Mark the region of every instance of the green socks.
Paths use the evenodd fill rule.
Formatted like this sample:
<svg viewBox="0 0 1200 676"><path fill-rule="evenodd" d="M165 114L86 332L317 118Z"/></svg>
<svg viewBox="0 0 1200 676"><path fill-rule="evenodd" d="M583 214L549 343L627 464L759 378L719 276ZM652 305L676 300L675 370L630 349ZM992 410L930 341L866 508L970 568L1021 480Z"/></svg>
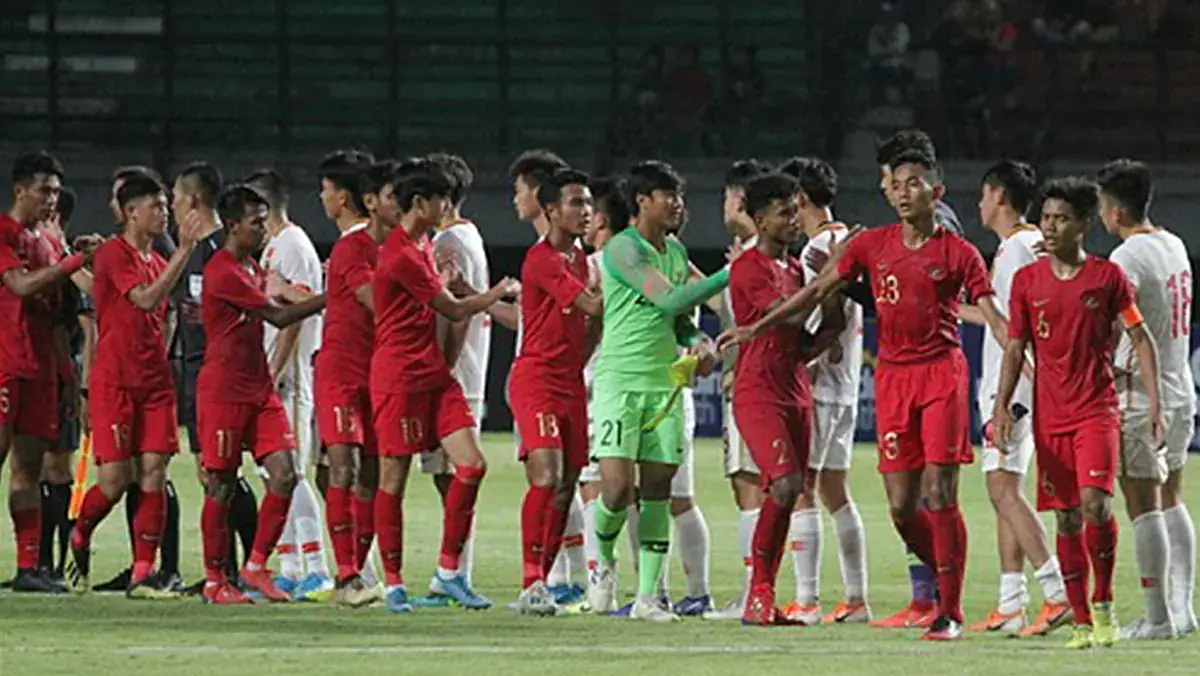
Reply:
<svg viewBox="0 0 1200 676"><path fill-rule="evenodd" d="M602 498L596 498L594 506L594 513L598 543L598 554L601 561L610 566L616 562L615 547L617 539L625 524L628 512L627 508L614 512L607 507Z"/></svg>
<svg viewBox="0 0 1200 676"><path fill-rule="evenodd" d="M639 519L639 582L638 599L653 599L659 587L659 583L668 551L671 522L669 504L668 500L644 500L640 502Z"/></svg>

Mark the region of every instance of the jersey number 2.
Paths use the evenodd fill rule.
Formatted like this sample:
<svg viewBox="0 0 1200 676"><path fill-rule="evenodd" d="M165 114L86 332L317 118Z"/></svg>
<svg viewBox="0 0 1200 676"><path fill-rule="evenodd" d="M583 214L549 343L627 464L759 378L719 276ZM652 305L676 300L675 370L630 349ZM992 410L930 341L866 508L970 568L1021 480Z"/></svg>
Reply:
<svg viewBox="0 0 1200 676"><path fill-rule="evenodd" d="M1190 272L1184 271L1171 276L1168 280L1166 285L1171 297L1171 338L1187 337L1190 333L1190 320L1192 299L1191 292L1192 281Z"/></svg>

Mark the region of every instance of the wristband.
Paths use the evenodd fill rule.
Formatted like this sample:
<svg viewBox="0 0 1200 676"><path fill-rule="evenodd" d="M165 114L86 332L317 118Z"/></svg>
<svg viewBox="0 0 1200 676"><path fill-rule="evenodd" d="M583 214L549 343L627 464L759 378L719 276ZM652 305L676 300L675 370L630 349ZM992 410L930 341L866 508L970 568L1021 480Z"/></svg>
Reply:
<svg viewBox="0 0 1200 676"><path fill-rule="evenodd" d="M81 254L76 253L66 257L59 264L60 267L64 272L68 276L73 274L84 266L85 262L85 257Z"/></svg>

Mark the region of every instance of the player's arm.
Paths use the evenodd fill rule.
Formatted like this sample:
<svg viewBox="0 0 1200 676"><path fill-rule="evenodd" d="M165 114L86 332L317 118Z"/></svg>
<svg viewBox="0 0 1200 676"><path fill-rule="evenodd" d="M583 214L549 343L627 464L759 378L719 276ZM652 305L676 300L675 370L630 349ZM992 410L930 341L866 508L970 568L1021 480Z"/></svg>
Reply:
<svg viewBox="0 0 1200 676"><path fill-rule="evenodd" d="M964 303L959 306L957 314L958 318L962 321L968 323L981 326L988 326L987 322L982 312L977 306Z"/></svg>
<svg viewBox="0 0 1200 676"><path fill-rule="evenodd" d="M1003 344L1003 355L996 395L991 420L992 443L1003 452L1007 452L1007 445L1013 422L1011 411L1011 402L1025 362L1025 356L1032 334L1028 304L1026 297L1026 276L1019 272L1014 278L1010 293L1008 334L1007 341Z"/></svg>
<svg viewBox="0 0 1200 676"><path fill-rule="evenodd" d="M70 276L71 282L78 288L80 292L90 295L93 291L93 274L86 268L82 268Z"/></svg>
<svg viewBox="0 0 1200 676"><path fill-rule="evenodd" d="M723 310L725 304L723 294L718 293L704 302L706 306L715 313L720 314ZM699 282L705 278L704 272L697 267L694 263L689 260L689 267L690 273L689 282Z"/></svg>
<svg viewBox="0 0 1200 676"><path fill-rule="evenodd" d="M511 303L502 301L494 304L487 309L487 312L492 319L509 330L514 331L518 329L520 320L518 307L516 303Z"/></svg>
<svg viewBox="0 0 1200 676"><path fill-rule="evenodd" d="M33 271L24 267L16 254L16 248L8 242L0 242L0 280L16 297L23 298L35 295L45 289L61 283L82 268L91 258L91 254L79 253L71 254L58 263Z"/></svg>
<svg viewBox="0 0 1200 676"><path fill-rule="evenodd" d="M837 345L840 337L847 325L847 319L844 309L843 302L836 294L826 299L821 308L821 315L819 328L814 332L807 332L808 336L802 353L804 362L812 361Z"/></svg>
<svg viewBox="0 0 1200 676"><path fill-rule="evenodd" d="M853 301L865 309L874 308L874 296L869 283L864 277L853 281L845 283L840 290L841 294ZM804 262L808 270L814 271L813 277L817 276L815 271L823 270L827 264L829 257L829 252L817 246L809 245L804 255Z"/></svg>
<svg viewBox="0 0 1200 676"><path fill-rule="evenodd" d="M444 317L452 321L457 322L487 309L505 296L513 293L515 282L509 278L505 278L486 292L461 299L455 297L442 287L440 293L432 297L429 302L433 309Z"/></svg>
<svg viewBox="0 0 1200 676"><path fill-rule="evenodd" d="M700 360L695 371L700 375L706 375L712 371L718 359L718 355L715 344L709 336L698 328L689 316L681 315L676 318L675 327L675 333L677 344L687 348L689 354L696 356Z"/></svg>
<svg viewBox="0 0 1200 676"><path fill-rule="evenodd" d="M621 237L612 239L603 249L602 258L607 269L619 282L637 291L654 306L664 312L673 315L681 315L728 287L729 273L726 269L677 288L647 261L634 240Z"/></svg>
<svg viewBox="0 0 1200 676"><path fill-rule="evenodd" d="M975 306L966 306L976 309L986 325L990 330L1000 345L1003 346L1008 342L1009 330L1008 322L997 306L993 295L987 295L976 299ZM960 318L962 306L960 306Z"/></svg>
<svg viewBox="0 0 1200 676"><path fill-rule="evenodd" d="M253 308L247 308L251 313L278 328L283 329L299 322L325 309L326 299L325 294L319 294L301 303L281 306L268 303L264 306Z"/></svg>

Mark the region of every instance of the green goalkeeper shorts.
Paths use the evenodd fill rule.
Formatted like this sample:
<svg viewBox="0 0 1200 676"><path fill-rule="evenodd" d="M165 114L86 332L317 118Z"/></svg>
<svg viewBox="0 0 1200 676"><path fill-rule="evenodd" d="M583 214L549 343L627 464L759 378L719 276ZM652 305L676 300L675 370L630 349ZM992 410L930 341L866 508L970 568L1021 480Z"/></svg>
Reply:
<svg viewBox="0 0 1200 676"><path fill-rule="evenodd" d="M665 417L651 431L642 431L669 405L670 391L624 391L613 388L596 388L591 407L594 435L592 453L593 459L620 458L638 462L652 462L673 465L682 464L684 456L683 392L671 403Z"/></svg>

